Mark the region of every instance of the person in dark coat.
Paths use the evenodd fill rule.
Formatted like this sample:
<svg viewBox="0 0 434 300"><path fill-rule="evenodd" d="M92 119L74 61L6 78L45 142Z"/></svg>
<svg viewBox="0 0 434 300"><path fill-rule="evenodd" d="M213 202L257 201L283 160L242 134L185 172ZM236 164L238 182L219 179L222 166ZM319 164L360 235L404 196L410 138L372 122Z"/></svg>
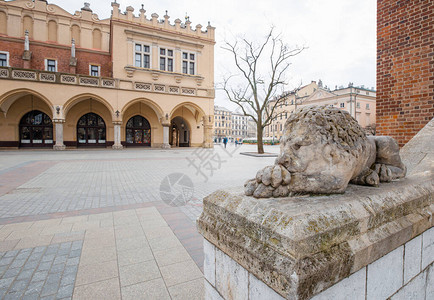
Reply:
<svg viewBox="0 0 434 300"><path fill-rule="evenodd" d="M226 149L226 147L228 142L228 138L226 136L223 140L223 142Z"/></svg>

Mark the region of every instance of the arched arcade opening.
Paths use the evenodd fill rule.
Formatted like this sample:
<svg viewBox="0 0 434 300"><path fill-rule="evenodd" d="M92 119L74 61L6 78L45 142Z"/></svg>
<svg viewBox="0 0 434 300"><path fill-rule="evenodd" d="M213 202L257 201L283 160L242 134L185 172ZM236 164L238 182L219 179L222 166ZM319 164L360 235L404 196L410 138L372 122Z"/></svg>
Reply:
<svg viewBox="0 0 434 300"><path fill-rule="evenodd" d="M1 130L0 139L0 147L19 147L28 148L32 147L37 148L48 147L52 147L54 143L52 118L53 116L53 106L49 100L36 92L27 89L23 89L9 92L0 96L0 126Z"/></svg>
<svg viewBox="0 0 434 300"><path fill-rule="evenodd" d="M126 146L151 146L151 127L149 121L141 115L135 115L128 120L126 124Z"/></svg>
<svg viewBox="0 0 434 300"><path fill-rule="evenodd" d="M173 147L190 147L191 143L190 139L191 137L191 131L190 126L186 120L179 116L178 116L171 120L170 134L169 138L170 144Z"/></svg>

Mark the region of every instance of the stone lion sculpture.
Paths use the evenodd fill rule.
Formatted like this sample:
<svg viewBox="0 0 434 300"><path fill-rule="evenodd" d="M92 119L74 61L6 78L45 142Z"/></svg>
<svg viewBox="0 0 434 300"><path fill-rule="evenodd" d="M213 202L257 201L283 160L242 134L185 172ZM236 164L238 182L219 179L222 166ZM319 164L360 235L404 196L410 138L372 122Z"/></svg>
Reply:
<svg viewBox="0 0 434 300"><path fill-rule="evenodd" d="M273 166L268 166L258 171L255 178L247 181L244 186L246 195L258 198L283 197L293 194L320 194L343 193L349 183L373 186L378 186L380 182L385 182L404 177L406 173L406 169L399 155L399 146L393 138L385 136L367 136L355 119L348 112L329 106L308 106L295 111L289 118L285 124L283 137L281 139L281 152Z"/></svg>

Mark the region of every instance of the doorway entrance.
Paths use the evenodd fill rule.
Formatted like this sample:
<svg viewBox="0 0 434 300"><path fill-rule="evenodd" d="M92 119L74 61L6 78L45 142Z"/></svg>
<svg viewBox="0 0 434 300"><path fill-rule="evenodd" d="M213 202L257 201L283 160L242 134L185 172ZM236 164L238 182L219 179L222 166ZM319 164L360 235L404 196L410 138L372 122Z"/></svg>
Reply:
<svg viewBox="0 0 434 300"><path fill-rule="evenodd" d="M136 115L128 120L126 127L126 140L127 146L151 146L151 129L150 124L147 119L139 115Z"/></svg>
<svg viewBox="0 0 434 300"><path fill-rule="evenodd" d="M42 112L37 110L33 110L24 115L21 119L19 125L20 147L53 147L53 126L51 118L46 114Z"/></svg>
<svg viewBox="0 0 434 300"><path fill-rule="evenodd" d="M190 128L188 124L182 117L178 116L173 119L172 118L171 126L170 143L172 147L190 147Z"/></svg>
<svg viewBox="0 0 434 300"><path fill-rule="evenodd" d="M98 115L94 113L87 113L80 118L77 124L77 138L78 146L97 147L106 147L106 126L104 120Z"/></svg>

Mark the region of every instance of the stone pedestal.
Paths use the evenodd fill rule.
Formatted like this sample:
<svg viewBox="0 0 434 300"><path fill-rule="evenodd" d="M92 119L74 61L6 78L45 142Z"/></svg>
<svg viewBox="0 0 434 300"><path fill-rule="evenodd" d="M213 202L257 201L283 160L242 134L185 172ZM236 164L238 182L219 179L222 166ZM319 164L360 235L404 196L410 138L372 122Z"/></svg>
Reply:
<svg viewBox="0 0 434 300"><path fill-rule="evenodd" d="M28 50L24 50L22 58L23 60L23 68L26 69L31 69L31 62L32 52Z"/></svg>
<svg viewBox="0 0 434 300"><path fill-rule="evenodd" d="M205 198L203 212L197 222L198 229L205 239L204 249L205 257L204 267L206 299L309 299L314 296L318 299L364 299L409 298L413 294L416 299L432 298L434 291L434 217L434 182L433 177L434 149L431 145L434 138L434 120L414 139L418 142L408 144L412 149L404 149L404 154L410 152L412 156L402 155L403 162L407 165L409 171L407 177L399 181L381 184L379 188L349 185L344 195L311 195L282 198L261 199L245 196L242 187L217 191Z"/></svg>
<svg viewBox="0 0 434 300"><path fill-rule="evenodd" d="M65 150L66 148L66 147L63 142L63 126L64 120L57 119L53 120L55 125L56 142L55 145L53 147L54 150Z"/></svg>
<svg viewBox="0 0 434 300"><path fill-rule="evenodd" d="M69 69L69 73L74 74L76 74L77 58L75 57L70 57Z"/></svg>
<svg viewBox="0 0 434 300"><path fill-rule="evenodd" d="M171 147L169 143L170 126L170 122L169 124L163 124L163 143L161 148L166 149L170 149Z"/></svg>
<svg viewBox="0 0 434 300"><path fill-rule="evenodd" d="M121 124L117 123L115 123L114 126L114 144L112 147L112 149L116 150L120 150L123 149L123 145L121 143Z"/></svg>

